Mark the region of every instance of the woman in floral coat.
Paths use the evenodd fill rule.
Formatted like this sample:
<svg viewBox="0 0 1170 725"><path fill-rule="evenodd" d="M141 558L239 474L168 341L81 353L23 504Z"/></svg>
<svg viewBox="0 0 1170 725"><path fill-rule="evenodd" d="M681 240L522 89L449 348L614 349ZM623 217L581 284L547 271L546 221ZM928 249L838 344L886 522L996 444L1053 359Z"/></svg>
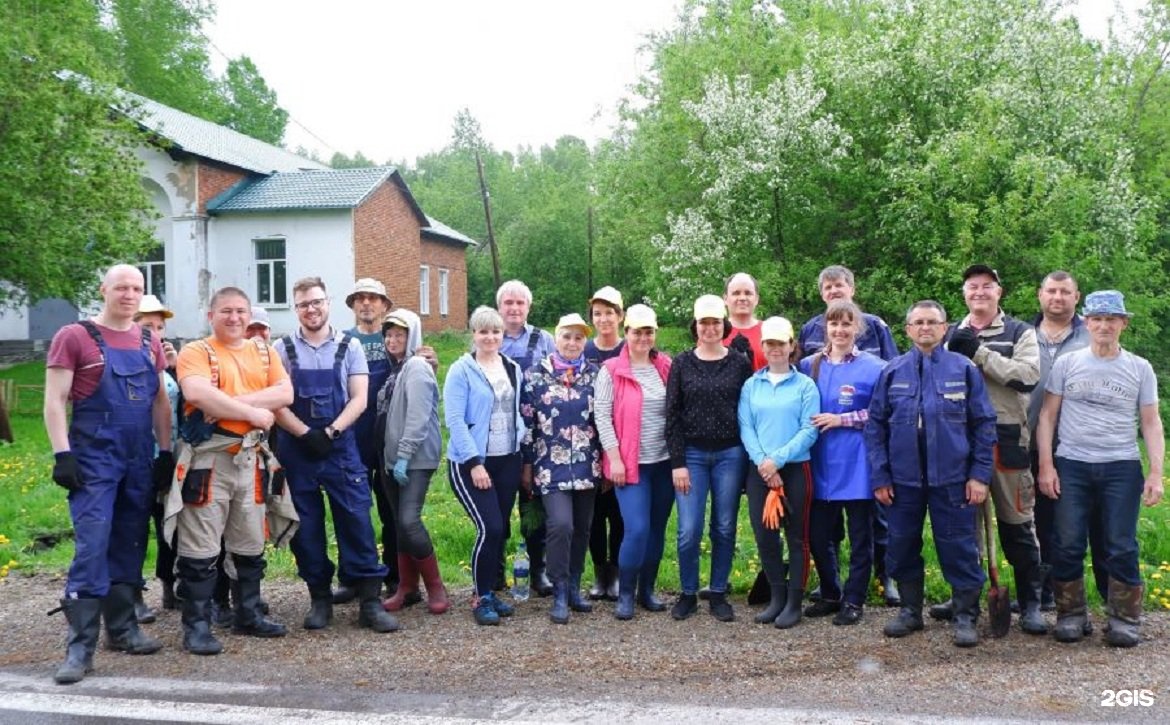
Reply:
<svg viewBox="0 0 1170 725"><path fill-rule="evenodd" d="M597 486L601 474L600 447L594 422L594 383L599 367L583 358L585 343L592 331L579 314L561 317L555 332L555 352L537 362L526 372L521 411L528 430L522 449L524 463L520 484L527 489L535 485L542 500L546 516L546 571L555 586L550 618L554 623L565 624L569 619L569 611L590 612L593 606L580 594L580 584L591 526Z"/></svg>

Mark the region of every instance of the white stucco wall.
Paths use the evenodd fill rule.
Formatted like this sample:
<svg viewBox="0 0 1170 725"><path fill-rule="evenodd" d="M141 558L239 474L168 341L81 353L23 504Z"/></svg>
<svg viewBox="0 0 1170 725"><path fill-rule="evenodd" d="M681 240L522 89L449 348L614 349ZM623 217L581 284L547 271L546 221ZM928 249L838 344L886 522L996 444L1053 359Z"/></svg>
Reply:
<svg viewBox="0 0 1170 725"><path fill-rule="evenodd" d="M236 213L213 217L208 221L210 291L229 285L239 287L255 298L257 291L257 277L253 239L285 238L288 305L267 305L274 335L292 331L297 324L292 305L291 285L299 278L318 275L326 284L332 303L332 315L334 326L347 328L353 325L352 313L345 307L344 299L352 289L354 281L354 264L352 209L321 211L294 211L278 213ZM205 332L207 328L204 312L201 322Z"/></svg>
<svg viewBox="0 0 1170 725"><path fill-rule="evenodd" d="M24 340L29 338L29 328L28 309L25 305L17 308L0 310L0 340Z"/></svg>

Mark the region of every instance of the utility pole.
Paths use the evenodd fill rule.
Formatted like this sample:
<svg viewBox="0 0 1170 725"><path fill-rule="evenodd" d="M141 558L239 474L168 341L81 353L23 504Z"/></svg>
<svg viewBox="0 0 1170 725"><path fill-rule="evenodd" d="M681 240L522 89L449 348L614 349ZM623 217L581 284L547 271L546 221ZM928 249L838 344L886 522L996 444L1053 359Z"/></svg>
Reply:
<svg viewBox="0 0 1170 725"><path fill-rule="evenodd" d="M594 223L593 219L594 211L591 205L587 209L587 238L588 242L587 251L587 281L586 298L591 295L594 289L593 274Z"/></svg>
<svg viewBox="0 0 1170 725"><path fill-rule="evenodd" d="M476 147L475 156L479 181L482 197L487 228L488 242L491 251L494 279L496 290L502 285L499 264L499 258L497 246L495 241L491 214L490 199L490 194L487 188L484 173L483 166L479 149Z"/></svg>

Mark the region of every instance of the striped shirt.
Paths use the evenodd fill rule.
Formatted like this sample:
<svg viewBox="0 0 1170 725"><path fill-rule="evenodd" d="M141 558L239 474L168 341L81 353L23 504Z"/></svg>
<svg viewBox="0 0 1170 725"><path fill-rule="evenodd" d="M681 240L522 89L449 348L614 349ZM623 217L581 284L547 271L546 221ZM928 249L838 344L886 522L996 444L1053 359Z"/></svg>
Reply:
<svg viewBox="0 0 1170 725"><path fill-rule="evenodd" d="M666 387L654 365L632 365L632 374L641 387L643 396L638 464L651 464L666 460L669 456L665 432ZM611 450L618 447L618 441L613 424L613 380L608 370L602 366L595 383L595 419L600 441L604 450Z"/></svg>

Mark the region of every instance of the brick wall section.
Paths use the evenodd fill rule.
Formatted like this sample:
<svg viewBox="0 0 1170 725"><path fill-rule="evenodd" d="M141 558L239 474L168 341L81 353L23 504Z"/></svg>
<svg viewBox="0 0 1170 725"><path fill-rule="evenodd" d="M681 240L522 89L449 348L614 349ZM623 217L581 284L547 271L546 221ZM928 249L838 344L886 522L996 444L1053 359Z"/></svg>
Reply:
<svg viewBox="0 0 1170 725"><path fill-rule="evenodd" d="M450 242L446 242L424 237L421 246L421 263L430 265L430 315L424 317L424 330L428 332L451 329L466 330L468 320L466 250L464 245ZM439 269L445 269L449 271L448 290L448 314L444 317L439 314Z"/></svg>
<svg viewBox="0 0 1170 725"><path fill-rule="evenodd" d="M248 176L247 172L231 166L219 164L205 159L199 158L197 173L198 195L198 214L206 214L206 203L216 196Z"/></svg>
<svg viewBox="0 0 1170 725"><path fill-rule="evenodd" d="M393 183L385 182L358 206L353 212L355 278L372 277L383 282L395 305L417 311L419 295L420 223L411 207L399 189Z"/></svg>

